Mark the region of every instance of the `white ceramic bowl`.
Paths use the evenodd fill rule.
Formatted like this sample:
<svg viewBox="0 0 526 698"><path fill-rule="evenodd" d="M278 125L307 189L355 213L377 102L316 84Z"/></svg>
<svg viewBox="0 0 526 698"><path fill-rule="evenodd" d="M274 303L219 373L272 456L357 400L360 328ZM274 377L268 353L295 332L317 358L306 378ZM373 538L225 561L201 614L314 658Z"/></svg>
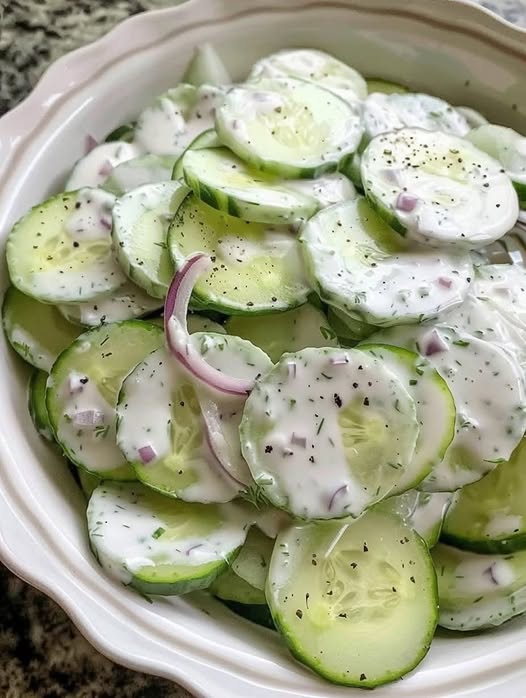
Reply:
<svg viewBox="0 0 526 698"><path fill-rule="evenodd" d="M176 82L196 43L211 40L239 79L250 64L260 56L285 46L320 47L346 60L368 76L391 79L480 109L491 118L526 132L526 35L469 4L441 0L193 0L176 8L133 17L99 41L65 57L50 68L29 98L0 121L0 234L4 241L11 225L27 208L59 189L72 163L81 156L86 133L99 137L138 112L143 103ZM275 635L239 619L204 594L196 599L158 599L151 606L139 596L106 578L88 550L84 519L84 502L63 462L35 434L26 409L27 370L8 349L2 335L0 342L3 406L0 424L0 556L13 571L54 598L98 649L119 663L173 679L206 698L351 697L362 692L328 685L295 663ZM484 697L524 698L526 694L526 622L519 619L494 632L475 636L439 636L423 664L407 679L376 691L375 696L442 698L469 694ZM4 264L1 282L8 283Z"/></svg>

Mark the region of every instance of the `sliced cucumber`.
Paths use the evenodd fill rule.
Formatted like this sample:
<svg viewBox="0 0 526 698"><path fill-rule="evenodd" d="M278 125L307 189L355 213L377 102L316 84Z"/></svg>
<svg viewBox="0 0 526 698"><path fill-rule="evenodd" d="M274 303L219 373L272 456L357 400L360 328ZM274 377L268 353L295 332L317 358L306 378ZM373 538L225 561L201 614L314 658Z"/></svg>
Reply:
<svg viewBox="0 0 526 698"><path fill-rule="evenodd" d="M266 599L264 591L254 587L233 572L230 566L226 571L219 575L210 585L209 590L212 594L221 600L246 605L261 605L266 604Z"/></svg>
<svg viewBox="0 0 526 698"><path fill-rule="evenodd" d="M454 496L453 494L436 492L432 493L422 492L413 489L396 496L391 496L376 505L375 509L394 514L398 516L421 536L430 550L438 543L442 529L444 518Z"/></svg>
<svg viewBox="0 0 526 698"><path fill-rule="evenodd" d="M111 227L111 209L115 200L113 195L98 189L83 189L78 192L71 192L57 195L33 208L15 224L8 237L6 249L7 263L12 283L22 292L40 300L52 303L77 302L93 299L104 294L112 293L125 283L126 278L114 258L112 252L110 231Z"/></svg>
<svg viewBox="0 0 526 698"><path fill-rule="evenodd" d="M264 592L266 584L271 557L274 545L274 540L266 536L257 527L252 527L247 536L246 540L238 554L231 567L234 573L253 587Z"/></svg>
<svg viewBox="0 0 526 698"><path fill-rule="evenodd" d="M342 170L346 176L350 179L358 190L363 193L364 188L363 185L361 171L361 154L357 151L347 162L343 168L342 166Z"/></svg>
<svg viewBox="0 0 526 698"><path fill-rule="evenodd" d="M398 482L391 491L392 495L402 493L417 486L444 458L445 454L455 435L456 411L454 398L446 382L430 364L423 364L419 355L413 352L393 346L366 343L358 346L360 350L368 353L377 359L399 379L414 401L416 409L416 415L420 428L413 457Z"/></svg>
<svg viewBox="0 0 526 698"><path fill-rule="evenodd" d="M203 85L198 87L183 83L156 98L154 102L143 111L138 118L135 130L135 143L150 154L179 156L190 143L201 133L213 127L213 117L215 109L222 98L224 90L213 86Z"/></svg>
<svg viewBox="0 0 526 698"><path fill-rule="evenodd" d="M425 94L394 91L386 93L384 89L368 95L364 103L363 114L366 138L370 139L382 134L395 131L406 127L417 128L433 132L438 131L456 136L463 137L469 132L470 128L464 115L442 99Z"/></svg>
<svg viewBox="0 0 526 698"><path fill-rule="evenodd" d="M350 179L343 174L338 172L322 176L315 179L309 179L287 180L286 183L288 187L303 194L314 198L317 202L319 208L324 208L333 204L355 198L356 191Z"/></svg>
<svg viewBox="0 0 526 698"><path fill-rule="evenodd" d="M473 129L488 123L488 121L484 115L474 109L470 107L462 106L457 106L456 109L466 120L470 128Z"/></svg>
<svg viewBox="0 0 526 698"><path fill-rule="evenodd" d="M163 304L162 300L153 298L133 283L128 281L110 296L104 296L90 302L71 304L60 304L58 308L61 314L70 322L92 327L100 325L142 317L160 309Z"/></svg>
<svg viewBox="0 0 526 698"><path fill-rule="evenodd" d="M296 235L284 226L274 228L256 223L248 223L232 216L221 213L201 202L193 195L189 195L180 206L170 227L168 239L169 248L176 267L180 267L188 255L196 251L203 251L210 255L215 263L209 274L198 281L194 289L193 298L197 305L229 314L266 313L298 306L306 301L309 291L303 275L303 270Z"/></svg>
<svg viewBox="0 0 526 698"><path fill-rule="evenodd" d="M414 401L399 380L377 359L361 351L337 349L305 349L294 354L285 354L275 368L260 379L247 400L240 429L242 451L258 488L272 504L302 518L325 519L359 515L368 507L388 495L402 477L413 456L419 430Z"/></svg>
<svg viewBox="0 0 526 698"><path fill-rule="evenodd" d="M127 161L114 168L112 172L102 184L101 187L118 197L123 195L138 187L149 184L170 180L175 160L174 156L164 156L147 154Z"/></svg>
<svg viewBox="0 0 526 698"><path fill-rule="evenodd" d="M226 601L222 602L232 611L237 615L242 617L258 625L271 630L275 630L275 626L269 609L267 603L238 603L234 601Z"/></svg>
<svg viewBox="0 0 526 698"><path fill-rule="evenodd" d="M67 321L54 306L42 303L20 292L14 287L9 287L5 294L2 309L2 317L4 330L7 338L13 349L29 363L39 369L48 372L59 354L76 339L80 332L79 328Z"/></svg>
<svg viewBox="0 0 526 698"><path fill-rule="evenodd" d="M182 83L187 83L195 86L208 85L220 86L230 84L232 79L226 67L214 47L209 43L204 43L196 47L192 58L186 70L182 79Z"/></svg>
<svg viewBox="0 0 526 698"><path fill-rule="evenodd" d="M460 548L482 553L496 553L501 554L526 549L526 495L523 475L526 464L526 443L524 439L514 452L510 460L500 464L490 473L481 480L462 489L458 494L445 519L442 537L445 542Z"/></svg>
<svg viewBox="0 0 526 698"><path fill-rule="evenodd" d="M195 150L217 148L222 148L223 146L214 129L210 129L198 135L186 148L177 159L174 164L171 177L174 180L184 180L184 174L183 163L185 154L190 151Z"/></svg>
<svg viewBox="0 0 526 698"><path fill-rule="evenodd" d="M328 314L329 324L336 334L338 338L354 341L359 341L365 339L377 331L376 327L368 324L336 308L329 307Z"/></svg>
<svg viewBox="0 0 526 698"><path fill-rule="evenodd" d="M422 129L407 128L379 136L370 143L362 155L361 172L366 195L384 218L399 232L421 242L433 245L450 244L472 249L484 246L500 238L514 226L519 212L517 196L510 180L498 162L465 140L439 132L428 132Z"/></svg>
<svg viewBox="0 0 526 698"><path fill-rule="evenodd" d="M98 187L102 185L115 167L140 155L140 150L136 145L123 141L113 141L98 145L76 163L64 187L65 191L72 191L87 187Z"/></svg>
<svg viewBox="0 0 526 698"><path fill-rule="evenodd" d="M474 290L478 298L488 302L497 309L509 320L519 328L526 329L526 271L523 266L506 264L498 264L479 267L475 282Z"/></svg>
<svg viewBox="0 0 526 698"><path fill-rule="evenodd" d="M104 482L93 492L88 505L87 515L90 543L99 562L111 577L144 593L165 595L182 594L206 588L228 565L245 539L247 526L242 514L235 506L191 504L165 497L137 483L131 484Z"/></svg>
<svg viewBox="0 0 526 698"><path fill-rule="evenodd" d="M183 157L183 168L185 181L197 197L209 205L228 214L250 221L277 224L295 223L308 219L319 207L314 198L288 188L285 182L261 173L247 165L226 148L188 150Z"/></svg>
<svg viewBox="0 0 526 698"><path fill-rule="evenodd" d="M467 137L475 146L500 162L516 188L522 208L526 208L526 138L510 128L486 123L472 130Z"/></svg>
<svg viewBox="0 0 526 698"><path fill-rule="evenodd" d="M363 197L332 206L319 212L303 226L300 239L311 282L322 300L367 324L387 326L420 322L435 317L449 308L461 304L467 294L473 274L473 267L468 251L457 253L410 246L392 230Z"/></svg>
<svg viewBox="0 0 526 698"><path fill-rule="evenodd" d="M117 443L128 462L132 464L137 476L144 484L165 494L188 501L207 502L224 502L233 499L236 493L227 481L214 469L207 445L198 401L192 383L178 371L175 363L164 348L159 348L144 358L123 382L117 406Z"/></svg>
<svg viewBox="0 0 526 698"><path fill-rule="evenodd" d="M331 329L327 319L323 312L311 304L307 303L295 309L282 313L254 317L242 316L232 317L227 320L226 329L228 333L245 338L264 351L270 357L273 362L277 362L285 352L293 352L309 347L334 347L338 346L336 335Z"/></svg>
<svg viewBox="0 0 526 698"><path fill-rule="evenodd" d="M437 574L440 606L439 625L452 630L469 631L491 628L497 626L526 611L526 551L502 556L496 555L481 555L440 544L431 551Z"/></svg>
<svg viewBox="0 0 526 698"><path fill-rule="evenodd" d="M38 434L50 442L54 441L53 433L49 419L46 404L46 386L48 375L45 371L35 370L30 379L28 393L28 407L32 421Z"/></svg>
<svg viewBox="0 0 526 698"><path fill-rule="evenodd" d="M498 345L441 325L413 327L399 327L373 335L370 341L402 346L421 354L424 362L429 362L445 380L454 397L457 411L456 435L443 460L418 487L428 491L452 491L478 480L495 468L498 463L508 459L522 438L526 426L525 393L523 372L513 355Z"/></svg>
<svg viewBox="0 0 526 698"><path fill-rule="evenodd" d="M131 122L129 123L121 124L111 131L105 138L105 142L122 141L129 143L133 142L134 136L135 122Z"/></svg>
<svg viewBox="0 0 526 698"><path fill-rule="evenodd" d="M53 366L47 385L46 403L55 438L68 458L77 465L104 477L115 479L135 479L132 468L126 464L116 444L116 404L122 382L132 368L147 355L163 344L163 331L152 324L135 320L98 327L87 331L61 354Z"/></svg>
<svg viewBox="0 0 526 698"><path fill-rule="evenodd" d="M101 479L96 475L85 470L81 468L76 469L76 470L80 487L88 502L95 489L101 484Z"/></svg>
<svg viewBox="0 0 526 698"><path fill-rule="evenodd" d="M171 221L181 202L188 193L188 189L175 180L140 186L117 200L112 212L113 222L112 234L118 259L127 276L150 295L156 298L164 299L174 272L173 264L167 246L167 232Z"/></svg>
<svg viewBox="0 0 526 698"><path fill-rule="evenodd" d="M207 388L203 383L195 387L206 428L208 442L213 453L237 492L242 491L253 483L246 463L241 452L239 433L239 429L246 397L222 395ZM272 368L272 362L264 352L250 342L236 336L206 333L193 333L191 340L193 346L206 360L208 364L230 376L253 381L265 374Z"/></svg>
<svg viewBox="0 0 526 698"><path fill-rule="evenodd" d="M373 78L371 79L366 79L368 94L374 93L393 94L393 93L402 94L409 92L408 88L399 84L381 79Z"/></svg>
<svg viewBox="0 0 526 698"><path fill-rule="evenodd" d="M223 102L216 110L216 129L221 140L242 159L261 170L289 177L316 177L326 172L335 171L342 162L357 149L362 135L361 108L358 103L351 104L312 83L286 77L282 78L262 78L252 83L231 88L226 94Z"/></svg>
<svg viewBox="0 0 526 698"><path fill-rule="evenodd" d="M367 85L364 79L358 71L334 57L322 51L309 49L287 49L270 55L260 60L253 66L248 79L255 80L262 78L275 78L290 77L302 79L316 84L338 95L348 101L363 100L367 94Z"/></svg>
<svg viewBox="0 0 526 698"><path fill-rule="evenodd" d="M188 332L191 334L198 332L203 332L219 334L226 334L227 330L223 326L207 317L193 313L188 315L187 322Z"/></svg>
<svg viewBox="0 0 526 698"><path fill-rule="evenodd" d="M275 624L295 657L332 683L371 688L399 678L415 667L427 653L435 630L438 615L436 577L427 548L419 536L396 517L379 511L370 511L354 523L330 522L292 526L278 536L271 561L266 594Z"/></svg>

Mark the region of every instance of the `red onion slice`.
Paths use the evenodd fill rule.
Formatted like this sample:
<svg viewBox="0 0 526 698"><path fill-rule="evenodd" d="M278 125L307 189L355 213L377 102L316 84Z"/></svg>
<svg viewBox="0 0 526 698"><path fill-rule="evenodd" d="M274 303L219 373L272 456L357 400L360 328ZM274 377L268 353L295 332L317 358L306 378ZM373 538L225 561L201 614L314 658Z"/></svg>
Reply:
<svg viewBox="0 0 526 698"><path fill-rule="evenodd" d="M211 436L209 428L205 420L204 424L206 445L207 444L210 455L211 464L222 477L226 478L229 484L233 485L241 491L246 491L247 483L243 482L235 477L226 466L221 459L215 448L214 440Z"/></svg>
<svg viewBox="0 0 526 698"><path fill-rule="evenodd" d="M452 287L452 279L445 277L439 277L437 281L438 281L438 285L444 288L449 289Z"/></svg>
<svg viewBox="0 0 526 698"><path fill-rule="evenodd" d="M405 192L401 192L398 196L395 205L396 209L400 211L407 212L412 212L415 208L419 200L418 198L412 195Z"/></svg>
<svg viewBox="0 0 526 698"><path fill-rule="evenodd" d="M99 170L98 169L98 174L101 176L109 176L113 170L113 166L110 161L106 159L102 164Z"/></svg>
<svg viewBox="0 0 526 698"><path fill-rule="evenodd" d="M89 154L94 148L98 146L98 141L90 134L88 134L85 139L85 143L84 147L85 155Z"/></svg>
<svg viewBox="0 0 526 698"><path fill-rule="evenodd" d="M154 448L149 444L138 449L138 453L141 460L143 464L148 464L158 456Z"/></svg>
<svg viewBox="0 0 526 698"><path fill-rule="evenodd" d="M348 485L342 485L333 493L329 501L328 505L328 509L330 512L332 508L337 497L342 494L348 490Z"/></svg>
<svg viewBox="0 0 526 698"><path fill-rule="evenodd" d="M208 256L199 252L188 257L172 281L165 300L164 313L165 332L168 348L171 353L187 372L207 386L222 393L246 396L254 386L254 380L248 380L229 376L210 365L193 345L187 327L187 316L189 303L193 289L198 279L210 266L212 262Z"/></svg>
<svg viewBox="0 0 526 698"><path fill-rule="evenodd" d="M434 329L425 336L422 349L423 349L424 356L429 356L449 350L449 346L447 342L442 338L436 329Z"/></svg>
<svg viewBox="0 0 526 698"><path fill-rule="evenodd" d="M112 230L112 220L107 218L102 217L99 221L101 226L102 227L108 230Z"/></svg>
<svg viewBox="0 0 526 698"><path fill-rule="evenodd" d="M302 448L306 448L307 442L307 440L305 436L303 436L299 435L294 432L293 431L290 442L292 445L296 445Z"/></svg>

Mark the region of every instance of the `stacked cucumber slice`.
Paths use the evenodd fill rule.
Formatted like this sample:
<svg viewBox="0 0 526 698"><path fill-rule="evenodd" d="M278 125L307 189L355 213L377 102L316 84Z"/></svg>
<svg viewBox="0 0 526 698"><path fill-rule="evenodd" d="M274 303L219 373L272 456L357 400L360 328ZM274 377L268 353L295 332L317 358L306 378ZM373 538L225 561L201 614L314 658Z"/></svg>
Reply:
<svg viewBox="0 0 526 698"><path fill-rule="evenodd" d="M12 227L5 249L10 280L1 311L6 339L33 370L29 382L28 411L38 433L64 452L88 502L87 525L92 551L109 577L146 595L182 595L205 589L243 618L277 631L296 658L330 682L367 689L401 678L425 657L438 624L453 630L478 630L497 625L526 611L526 438L526 272L523 261L526 196L526 138L472 110L376 77L368 79L339 59L316 49L287 49L262 58L236 83L212 45L199 46L182 80L149 103L132 122L116 127L101 144L88 136L85 156L74 164L64 190L34 207Z"/></svg>

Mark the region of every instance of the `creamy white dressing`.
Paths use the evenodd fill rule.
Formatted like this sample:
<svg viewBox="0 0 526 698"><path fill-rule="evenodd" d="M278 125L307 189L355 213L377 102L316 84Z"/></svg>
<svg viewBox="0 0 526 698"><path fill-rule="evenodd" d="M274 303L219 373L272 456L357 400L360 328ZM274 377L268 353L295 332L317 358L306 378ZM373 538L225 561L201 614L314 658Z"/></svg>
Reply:
<svg viewBox="0 0 526 698"><path fill-rule="evenodd" d="M265 230L264 237L257 239L243 238L237 235L223 235L216 245L216 252L221 259L230 264L237 261L246 262L263 256L276 258L289 257L291 266L291 274L302 276L302 266L300 256L292 254L297 246L297 238L289 229L269 226Z"/></svg>
<svg viewBox="0 0 526 698"><path fill-rule="evenodd" d="M87 326L96 326L106 323L122 321L139 317L153 312L162 308L162 301L153 298L141 289L130 282L127 282L113 293L111 297L102 297L90 302L58 305L58 309L67 320Z"/></svg>
<svg viewBox="0 0 526 698"><path fill-rule="evenodd" d="M216 561L226 561L238 547L242 545L246 536L246 522L242 512L235 506L210 505L205 522L199 521L201 509L197 509L193 515L197 534L192 535L192 509L183 503L182 508L176 500L166 500L161 511L153 506L147 490L140 484L121 484L105 482L95 490L90 500L87 512L90 538L102 565L111 576L127 585L142 568L160 565L181 566L190 568Z"/></svg>
<svg viewBox="0 0 526 698"><path fill-rule="evenodd" d="M247 401L241 431L243 451L255 480L275 503L297 516L309 518L333 518L348 515L357 516L368 506L387 494L399 480L413 455L418 431L414 403L395 376L379 361L360 351L331 349L321 350L307 349L296 354L286 355L272 372L259 382Z"/></svg>
<svg viewBox="0 0 526 698"><path fill-rule="evenodd" d="M507 514L503 512L494 512L484 528L484 534L491 538L498 537L508 534L512 535L523 528L523 516L519 515Z"/></svg>
<svg viewBox="0 0 526 698"><path fill-rule="evenodd" d="M80 374L72 370L56 388L60 393L62 412L58 424L57 436L59 442L64 444L72 455L79 459L85 468L98 473L114 470L124 464L124 458L116 444L115 417L115 409L105 399L98 389L95 381L87 374ZM75 423L81 413L94 413L94 423L85 425ZM80 385L77 389L72 390L73 385Z"/></svg>
<svg viewBox="0 0 526 698"><path fill-rule="evenodd" d="M212 86L201 86L197 88L189 85L181 85L161 96L139 116L135 130L135 144L150 154L179 156L190 143L198 136L205 131L213 128L215 109L223 94L223 90Z"/></svg>
<svg viewBox="0 0 526 698"><path fill-rule="evenodd" d="M365 98L363 116L367 137L372 138L380 134L401 129L405 127L420 128L430 131L439 131L462 137L469 133L470 127L465 116L442 99L425 94L413 93L398 94L372 93Z"/></svg>
<svg viewBox="0 0 526 698"><path fill-rule="evenodd" d="M367 193L387 209L390 216L396 218L414 239L431 245L454 244L462 247L475 248L492 242L501 237L515 225L519 211L517 195L509 177L503 172L499 163L463 140L437 132L429 133L420 129L404 129L397 132L383 135L372 141L362 155L361 168L363 182Z"/></svg>
<svg viewBox="0 0 526 698"><path fill-rule="evenodd" d="M235 491L228 481L219 474L210 459L200 414L194 414L191 404L193 389L166 350L162 348L153 352L128 376L123 385L123 395L116 410L119 418L117 441L128 461L143 464L143 477L148 478L148 471L154 479L158 468L160 481L154 480L158 486L162 486L162 470L167 469L186 477L176 495L185 501L206 502L227 502L235 496ZM151 461L144 463L140 452L144 447L153 449L154 457Z"/></svg>
<svg viewBox="0 0 526 698"><path fill-rule="evenodd" d="M140 150L136 145L121 141L114 141L98 145L76 163L65 186L65 191L71 191L86 187L99 187L119 164L137 157L141 154Z"/></svg>
<svg viewBox="0 0 526 698"><path fill-rule="evenodd" d="M33 335L28 332L20 325L14 324L9 331L11 343L19 345L20 349L27 357L31 359L30 363L35 365L44 370L49 372L57 356L52 353L38 342Z"/></svg>
<svg viewBox="0 0 526 698"><path fill-rule="evenodd" d="M455 570L456 588L459 593L474 596L480 594L492 594L499 593L499 587L511 586L516 578L516 574L511 564L497 556L465 554ZM491 574L487 571L491 568Z"/></svg>
<svg viewBox="0 0 526 698"><path fill-rule="evenodd" d="M67 232L71 238L80 244L87 242L101 240L112 241L110 236L112 225L112 210L116 200L114 195L101 189L91 188L82 188L77 194L75 205L73 210L66 220L64 225Z"/></svg>
<svg viewBox="0 0 526 698"><path fill-rule="evenodd" d="M324 208L333 204L356 198L356 190L352 182L344 175L340 173L335 173L312 179L287 180L287 186L306 195L314 198L317 202L320 208Z"/></svg>

